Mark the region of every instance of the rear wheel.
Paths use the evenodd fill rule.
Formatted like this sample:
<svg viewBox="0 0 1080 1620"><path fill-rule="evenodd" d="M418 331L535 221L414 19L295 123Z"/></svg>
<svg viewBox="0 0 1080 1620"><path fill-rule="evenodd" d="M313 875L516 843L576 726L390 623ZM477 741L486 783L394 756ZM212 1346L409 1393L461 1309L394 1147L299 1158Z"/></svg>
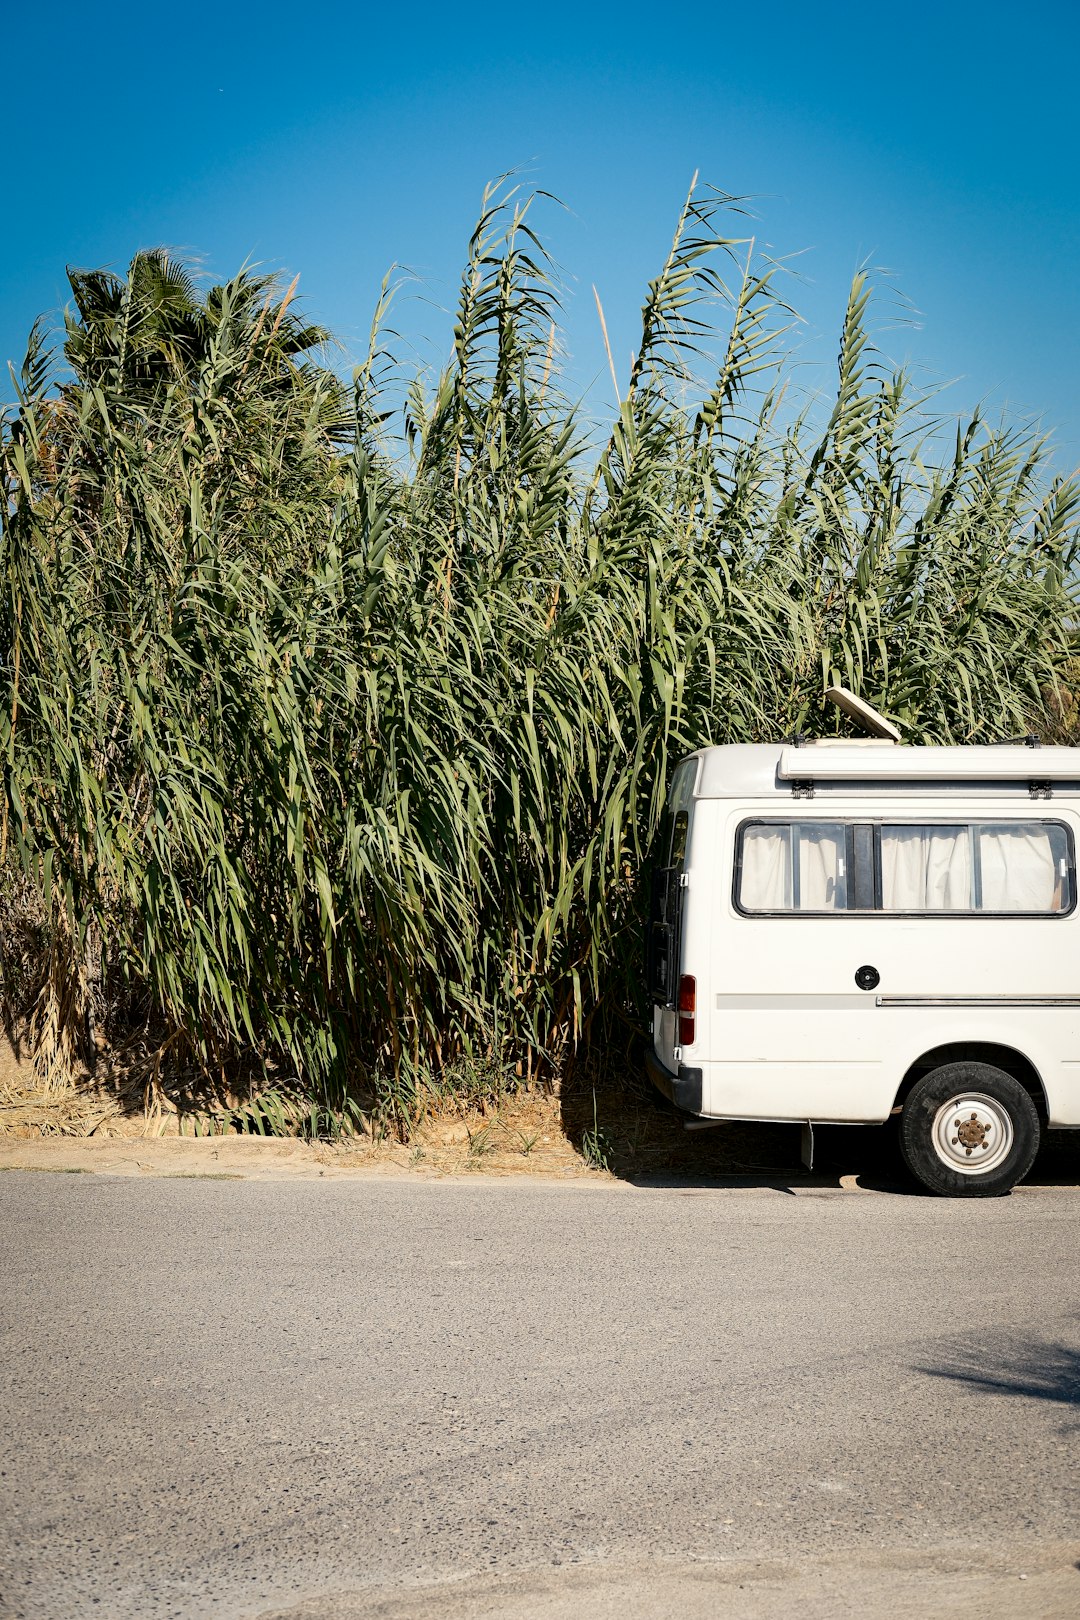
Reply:
<svg viewBox="0 0 1080 1620"><path fill-rule="evenodd" d="M918 1081L906 1100L900 1118L900 1146L905 1163L912 1175L933 1193L948 1196L994 1196L1006 1193L1029 1172L1038 1150L1041 1124L1034 1103L1022 1085L1005 1071L977 1062L955 1062L938 1068Z"/></svg>

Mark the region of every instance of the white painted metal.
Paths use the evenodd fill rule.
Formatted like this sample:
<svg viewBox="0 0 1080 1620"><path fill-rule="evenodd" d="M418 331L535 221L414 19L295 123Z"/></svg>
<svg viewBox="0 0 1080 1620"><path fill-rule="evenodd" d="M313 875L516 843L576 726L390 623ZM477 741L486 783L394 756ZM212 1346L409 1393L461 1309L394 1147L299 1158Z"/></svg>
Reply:
<svg viewBox="0 0 1080 1620"><path fill-rule="evenodd" d="M1014 1130L1010 1113L995 1098L975 1092L960 1094L938 1109L931 1130L931 1139L937 1156L947 1168L966 1175L984 1175L997 1168L1008 1156L1013 1144Z"/></svg>
<svg viewBox="0 0 1080 1620"><path fill-rule="evenodd" d="M930 749L851 743L835 746L740 745L702 750L681 767L677 792L688 817L680 968L698 983L694 1046L678 1049L676 1015L670 1008L653 1008L656 1057L673 1073L682 1065L702 1070L702 1114L712 1118L832 1122L884 1122L912 1065L938 1046L951 1046L950 1061L967 1049L999 1046L1020 1054L1038 1075L1052 1125L1080 1126L1080 909L1043 916L909 915L848 911L827 915L741 915L733 893L737 831L747 819L935 823L951 819L1063 823L1080 846L1080 750L1013 748ZM792 799L792 781L819 780L821 762L835 758L844 765L830 789L812 799ZM855 970L865 964L876 968L880 982L868 993L856 987ZM1029 798L1030 779L1055 782L1050 803ZM877 763L910 760L900 778L879 779ZM779 775L781 760L793 762L791 779ZM982 760L982 778L964 778Z"/></svg>

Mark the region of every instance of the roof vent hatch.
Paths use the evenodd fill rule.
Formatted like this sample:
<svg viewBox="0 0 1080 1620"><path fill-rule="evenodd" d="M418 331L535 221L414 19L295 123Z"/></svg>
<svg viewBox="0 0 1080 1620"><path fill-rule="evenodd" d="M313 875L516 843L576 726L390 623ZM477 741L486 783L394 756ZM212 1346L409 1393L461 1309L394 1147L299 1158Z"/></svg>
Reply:
<svg viewBox="0 0 1080 1620"><path fill-rule="evenodd" d="M902 740L899 728L853 692L842 686L829 686L824 695L873 738L899 744Z"/></svg>

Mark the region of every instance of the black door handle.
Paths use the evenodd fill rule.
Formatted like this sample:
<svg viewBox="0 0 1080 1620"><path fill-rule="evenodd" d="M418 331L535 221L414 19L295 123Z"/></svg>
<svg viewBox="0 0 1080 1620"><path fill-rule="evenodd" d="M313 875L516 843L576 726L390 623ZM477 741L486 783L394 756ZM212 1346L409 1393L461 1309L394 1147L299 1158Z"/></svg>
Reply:
<svg viewBox="0 0 1080 1620"><path fill-rule="evenodd" d="M880 975L877 969L870 965L863 965L857 969L854 976L856 985L860 990L869 991L876 989L880 982Z"/></svg>

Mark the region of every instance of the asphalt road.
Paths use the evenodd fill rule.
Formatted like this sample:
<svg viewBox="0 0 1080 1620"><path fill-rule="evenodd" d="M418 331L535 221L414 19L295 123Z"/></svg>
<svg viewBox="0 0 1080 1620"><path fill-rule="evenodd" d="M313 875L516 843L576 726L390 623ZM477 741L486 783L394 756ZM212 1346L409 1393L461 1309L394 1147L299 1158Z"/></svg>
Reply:
<svg viewBox="0 0 1080 1620"><path fill-rule="evenodd" d="M326 1620L357 1616L545 1616L1080 1615L1077 1467L1080 1431L1080 1293L1076 1249L1080 1192L1034 1186L985 1204L822 1188L655 1188L520 1181L127 1179L10 1172L0 1176L0 1406L6 1437L0 1486L0 1613L23 1620L200 1618Z"/></svg>

